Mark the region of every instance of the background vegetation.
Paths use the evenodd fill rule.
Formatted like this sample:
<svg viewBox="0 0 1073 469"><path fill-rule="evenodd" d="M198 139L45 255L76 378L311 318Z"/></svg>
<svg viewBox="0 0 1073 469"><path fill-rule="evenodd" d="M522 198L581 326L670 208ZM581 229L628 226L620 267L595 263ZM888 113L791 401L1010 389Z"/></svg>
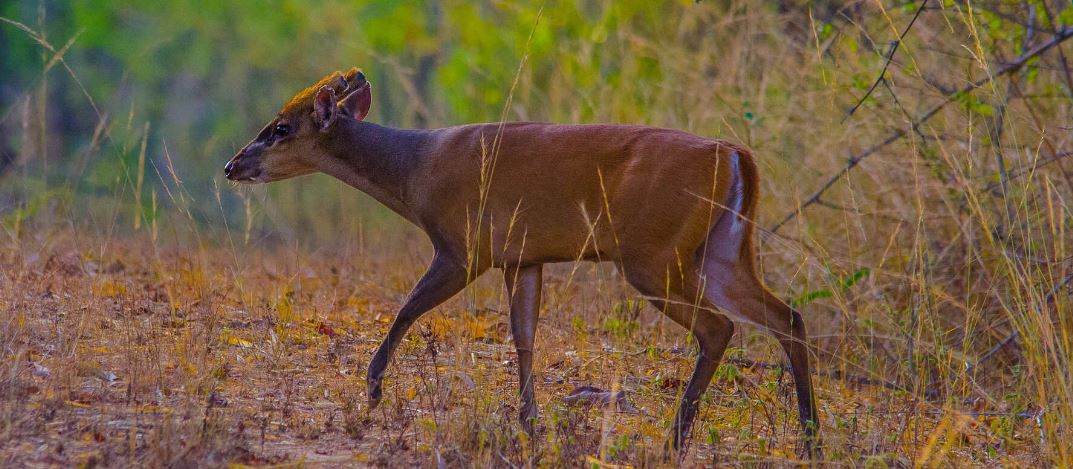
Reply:
<svg viewBox="0 0 1073 469"><path fill-rule="evenodd" d="M247 191L225 185L220 168L295 92L334 70L362 67L374 85L373 122L416 128L500 120L645 123L743 142L754 148L764 177L760 213L762 260L769 285L802 308L813 338L827 459L845 465L1073 465L1073 289L1071 129L1073 5L1066 1L804 1L348 2L46 1L19 0L0 4L0 398L0 464L282 464L363 462L369 464L654 465L693 351L687 335L651 311L606 267L566 265L552 273L538 341L538 396L545 428L530 442L513 425L515 378L500 281L489 276L417 326L388 376L389 402L372 414L364 410L364 366L400 301L428 259L429 247L419 232L357 192L320 175ZM743 327L707 396L686 460L700 463L781 464L796 461L796 416L781 356L761 332ZM624 391L632 410L576 409L561 399L582 384Z"/></svg>

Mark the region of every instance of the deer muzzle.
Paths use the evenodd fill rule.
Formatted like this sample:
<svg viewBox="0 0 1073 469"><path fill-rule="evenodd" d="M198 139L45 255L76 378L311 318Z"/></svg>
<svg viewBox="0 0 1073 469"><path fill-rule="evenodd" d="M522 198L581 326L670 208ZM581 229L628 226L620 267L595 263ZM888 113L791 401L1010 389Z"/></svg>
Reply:
<svg viewBox="0 0 1073 469"><path fill-rule="evenodd" d="M224 165L224 174L227 179L233 181L247 183L256 183L260 182L262 171L260 163L260 158L249 154L247 150L243 149Z"/></svg>

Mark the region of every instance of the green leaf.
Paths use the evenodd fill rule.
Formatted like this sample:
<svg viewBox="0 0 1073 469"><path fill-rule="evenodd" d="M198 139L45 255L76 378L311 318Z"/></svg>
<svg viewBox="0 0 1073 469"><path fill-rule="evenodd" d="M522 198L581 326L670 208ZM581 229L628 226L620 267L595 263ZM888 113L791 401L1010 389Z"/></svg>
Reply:
<svg viewBox="0 0 1073 469"><path fill-rule="evenodd" d="M1058 22L1063 26L1073 24L1073 6L1070 6L1063 9L1058 15Z"/></svg>
<svg viewBox="0 0 1073 469"><path fill-rule="evenodd" d="M833 292L829 290L814 290L803 294L791 300L790 305L795 308L808 304L819 299L830 298L833 296Z"/></svg>
<svg viewBox="0 0 1073 469"><path fill-rule="evenodd" d="M865 267L856 271L849 277L843 280L841 287L842 290L845 291L852 287L856 283L870 274L870 268Z"/></svg>

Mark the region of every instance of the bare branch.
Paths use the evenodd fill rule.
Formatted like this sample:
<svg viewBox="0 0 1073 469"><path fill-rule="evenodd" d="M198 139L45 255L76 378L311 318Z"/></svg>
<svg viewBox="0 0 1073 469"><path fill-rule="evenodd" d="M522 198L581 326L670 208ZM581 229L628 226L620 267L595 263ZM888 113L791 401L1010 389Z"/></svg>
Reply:
<svg viewBox="0 0 1073 469"><path fill-rule="evenodd" d="M923 0L911 20L899 37L893 44L890 52L887 56L883 67L878 76L871 86L855 105L850 108L846 116L842 119L841 123L843 123L853 115L863 104L881 82L885 82L885 76L894 56L905 37L908 33L927 5L928 0Z"/></svg>
<svg viewBox="0 0 1073 469"><path fill-rule="evenodd" d="M817 203L821 196L837 182L845 176L864 159L876 153L881 149L899 140L911 131L916 132L918 127L936 115L939 111L962 95L981 87L998 77L1010 74L1019 70L1030 60L1048 51L1073 36L1073 26L1066 26L1049 40L1025 52L1011 62L985 77L972 82L946 95L942 101L925 112L915 121L911 122L910 129L901 129L894 132L881 142L855 155L849 157L845 166L828 179L817 191L810 196L795 210L789 213L780 221L773 226L770 231L776 234L781 227L795 218L806 208Z"/></svg>

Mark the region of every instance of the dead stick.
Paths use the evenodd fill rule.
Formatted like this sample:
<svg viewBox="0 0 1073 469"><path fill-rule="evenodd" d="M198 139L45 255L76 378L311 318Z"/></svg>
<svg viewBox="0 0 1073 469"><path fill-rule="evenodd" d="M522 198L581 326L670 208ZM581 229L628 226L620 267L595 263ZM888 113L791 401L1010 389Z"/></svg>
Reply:
<svg viewBox="0 0 1073 469"><path fill-rule="evenodd" d="M995 411L952 411L928 410L921 412L926 415L932 415L943 416L952 414L976 418L983 417L1007 417L1012 416L1027 419L1036 419L1041 413L1025 412L1019 412L1015 413ZM882 411L869 410L865 411L855 411L842 413L841 415L867 415L871 416L882 415L907 415L916 414L916 412L908 411Z"/></svg>

